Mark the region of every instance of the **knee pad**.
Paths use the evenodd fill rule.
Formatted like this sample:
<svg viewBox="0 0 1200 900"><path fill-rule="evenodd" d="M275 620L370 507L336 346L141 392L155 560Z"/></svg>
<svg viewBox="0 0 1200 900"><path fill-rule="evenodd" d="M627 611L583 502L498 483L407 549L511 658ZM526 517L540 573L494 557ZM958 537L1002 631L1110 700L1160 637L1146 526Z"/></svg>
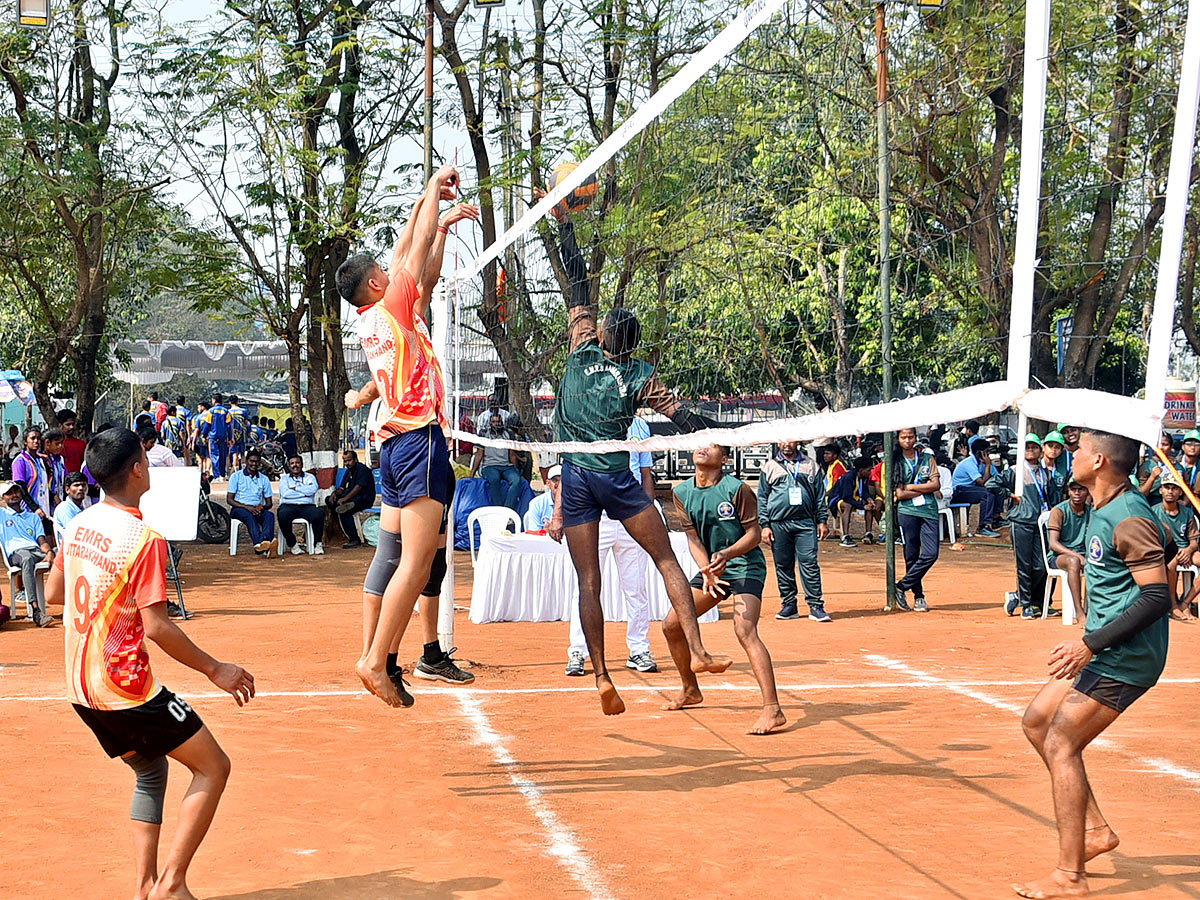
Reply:
<svg viewBox="0 0 1200 900"><path fill-rule="evenodd" d="M399 534L380 528L376 550L365 579L363 589L365 593L382 596L399 563L401 554L401 538Z"/></svg>
<svg viewBox="0 0 1200 900"><path fill-rule="evenodd" d="M437 550L431 563L430 576L428 582L421 592L422 596L433 597L440 596L444 578L447 572L447 548L443 546Z"/></svg>
<svg viewBox="0 0 1200 900"><path fill-rule="evenodd" d="M152 759L136 753L121 759L132 768L136 776L136 781L131 804L131 820L160 825L162 820L168 773L168 761L164 755Z"/></svg>

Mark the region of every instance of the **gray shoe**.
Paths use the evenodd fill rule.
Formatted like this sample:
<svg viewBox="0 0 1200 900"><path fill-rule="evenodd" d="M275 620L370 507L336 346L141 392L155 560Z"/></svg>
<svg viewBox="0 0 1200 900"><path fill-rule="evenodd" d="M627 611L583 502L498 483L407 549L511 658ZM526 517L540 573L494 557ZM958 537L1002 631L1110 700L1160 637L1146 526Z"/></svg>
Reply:
<svg viewBox="0 0 1200 900"><path fill-rule="evenodd" d="M840 540L839 545L846 548L853 548L857 546L856 541L851 537L847 535Z"/></svg>
<svg viewBox="0 0 1200 900"><path fill-rule="evenodd" d="M626 667L644 673L652 673L658 671L658 667L649 650L644 652L630 655L626 663Z"/></svg>
<svg viewBox="0 0 1200 900"><path fill-rule="evenodd" d="M414 676L425 680L440 681L450 684L460 685L472 683L475 679L474 675L459 668L453 660L450 654L446 654L440 662L430 663L423 658L419 660L414 669Z"/></svg>
<svg viewBox="0 0 1200 900"><path fill-rule="evenodd" d="M570 676L582 676L586 674L585 669L585 662L583 654L577 651L572 651L569 656L568 662L565 669L565 675Z"/></svg>
<svg viewBox="0 0 1200 900"><path fill-rule="evenodd" d="M920 612L925 612L929 611L929 607L924 596L920 597L915 597L913 603L914 610Z"/></svg>
<svg viewBox="0 0 1200 900"><path fill-rule="evenodd" d="M832 618L822 606L820 607L810 607L808 618L813 621L824 623L833 622Z"/></svg>
<svg viewBox="0 0 1200 900"><path fill-rule="evenodd" d="M999 538L1000 534L996 531L989 527L990 528L981 528L976 532L976 536L986 538Z"/></svg>

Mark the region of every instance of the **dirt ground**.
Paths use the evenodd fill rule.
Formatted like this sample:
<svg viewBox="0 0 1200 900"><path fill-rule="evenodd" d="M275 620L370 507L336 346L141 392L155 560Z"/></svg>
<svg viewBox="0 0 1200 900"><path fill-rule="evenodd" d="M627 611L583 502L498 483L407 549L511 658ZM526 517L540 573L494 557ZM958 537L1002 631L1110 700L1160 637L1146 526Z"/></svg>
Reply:
<svg viewBox="0 0 1200 900"><path fill-rule="evenodd" d="M703 628L707 645L736 659L729 673L705 680L706 703L682 713L659 710L677 681L657 625L650 634L661 672L643 676L624 668L623 624L609 625L608 648L629 712L615 719L602 716L589 679L564 678L567 623L470 625L463 610L456 617L457 658L478 675L470 690L415 683L416 706L394 711L361 692L352 669L361 641L360 587L371 549L267 560L189 544L182 564L187 605L196 615L184 626L203 648L252 670L261 693L244 709L152 647L152 662L161 681L191 701L233 759L233 774L210 835L196 858L190 884L199 897L229 900L318 900L550 898L1005 898L1012 880L1046 875L1056 863L1049 778L1021 734L1018 715L1043 679L1050 647L1077 631L1054 621L1005 618L999 604L1015 580L1008 548L976 541L959 553L947 549L927 580L930 613L881 613L883 548L821 546L825 595L834 623L763 620L790 725L771 737L747 736L760 700L728 617ZM62 632L14 622L0 631L0 757L9 763L2 794L0 898L126 898L132 894L128 809L132 778L126 767L108 759L62 697ZM1172 651L1163 683L1132 707L1087 756L1096 795L1123 843L1089 866L1099 896L1200 897L1200 765L1192 755L1200 727L1190 699L1200 683L1200 625L1172 623ZM164 836L168 841L187 778L173 764ZM471 593L471 560L458 553L456 597L465 608ZM419 653L420 627L414 620L401 657L411 663ZM779 606L771 575L765 609L771 617Z"/></svg>

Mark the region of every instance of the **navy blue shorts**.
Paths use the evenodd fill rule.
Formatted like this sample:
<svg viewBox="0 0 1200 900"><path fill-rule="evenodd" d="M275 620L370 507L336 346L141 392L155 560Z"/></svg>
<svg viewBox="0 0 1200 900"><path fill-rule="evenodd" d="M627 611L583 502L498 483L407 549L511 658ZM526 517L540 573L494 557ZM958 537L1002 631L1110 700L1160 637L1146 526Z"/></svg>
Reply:
<svg viewBox="0 0 1200 900"><path fill-rule="evenodd" d="M383 504L401 509L419 498L429 497L443 504L450 503L453 478L446 442L440 426L435 423L387 439L381 446L380 461Z"/></svg>
<svg viewBox="0 0 1200 900"><path fill-rule="evenodd" d="M641 483L627 467L616 473L597 472L579 467L568 461L562 463L561 504L564 528L599 521L604 512L614 521L622 521L640 513L653 504Z"/></svg>

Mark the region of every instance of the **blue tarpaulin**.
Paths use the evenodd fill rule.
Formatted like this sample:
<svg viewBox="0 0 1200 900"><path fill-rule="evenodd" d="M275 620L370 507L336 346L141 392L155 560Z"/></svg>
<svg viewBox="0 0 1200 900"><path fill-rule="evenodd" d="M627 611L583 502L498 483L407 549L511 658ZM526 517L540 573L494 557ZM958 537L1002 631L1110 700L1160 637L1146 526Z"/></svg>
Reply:
<svg viewBox="0 0 1200 900"><path fill-rule="evenodd" d="M460 478L456 486L454 504L455 519L454 540L454 549L465 550L469 549L467 522L469 515L478 508L491 505L488 482L481 478ZM529 505L536 495L527 481L522 480L522 489L519 496L517 512L523 519ZM476 537L476 545L478 548L478 531Z"/></svg>

